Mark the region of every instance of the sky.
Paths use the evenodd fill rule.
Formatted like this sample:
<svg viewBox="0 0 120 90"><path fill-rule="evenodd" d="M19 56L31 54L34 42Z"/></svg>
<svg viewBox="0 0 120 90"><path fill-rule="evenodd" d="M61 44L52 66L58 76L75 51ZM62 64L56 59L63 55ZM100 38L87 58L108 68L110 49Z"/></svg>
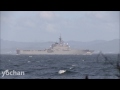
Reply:
<svg viewBox="0 0 120 90"><path fill-rule="evenodd" d="M53 41L57 41L61 33L61 35L64 41L78 41L87 42L97 40L108 40L119 39L120 16L119 11L0 11L0 32L1 36L0 38L4 40L14 41L21 42L40 42Z"/></svg>

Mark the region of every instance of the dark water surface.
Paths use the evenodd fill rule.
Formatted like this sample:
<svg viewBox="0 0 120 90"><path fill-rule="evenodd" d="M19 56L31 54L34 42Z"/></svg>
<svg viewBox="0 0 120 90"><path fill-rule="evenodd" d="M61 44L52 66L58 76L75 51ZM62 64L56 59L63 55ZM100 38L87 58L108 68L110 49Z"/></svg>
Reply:
<svg viewBox="0 0 120 90"><path fill-rule="evenodd" d="M84 79L87 74L90 79L117 79L119 78L115 75L118 74L117 68L116 70L113 65L109 64L109 62L105 62L105 58L104 58L101 56L100 55L97 60L97 56L99 55L31 55L33 56L25 55L1 55L0 58L0 78L3 79L49 79L47 78L56 79ZM2 77L2 71L4 71L8 69L9 71L13 70L18 71L24 71L25 73L25 75L4 75L6 76ZM117 57L118 59L117 54L113 54L115 55L106 55L110 61L111 62L116 65ZM61 74L57 73L60 71L58 70L66 70L66 72Z"/></svg>

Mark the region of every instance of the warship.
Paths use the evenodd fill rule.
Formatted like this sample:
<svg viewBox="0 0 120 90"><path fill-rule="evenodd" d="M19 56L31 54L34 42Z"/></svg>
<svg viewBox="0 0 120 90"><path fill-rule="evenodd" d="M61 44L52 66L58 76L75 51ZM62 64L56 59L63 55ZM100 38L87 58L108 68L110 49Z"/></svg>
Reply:
<svg viewBox="0 0 120 90"><path fill-rule="evenodd" d="M51 45L48 49L40 50L21 50L17 49L16 51L18 56L19 55L89 55L93 54L94 50L87 50L89 49L85 50L82 50L70 48L71 47L67 44L69 43L64 43L64 42L61 37L61 36L60 34L59 41L60 42L56 42Z"/></svg>

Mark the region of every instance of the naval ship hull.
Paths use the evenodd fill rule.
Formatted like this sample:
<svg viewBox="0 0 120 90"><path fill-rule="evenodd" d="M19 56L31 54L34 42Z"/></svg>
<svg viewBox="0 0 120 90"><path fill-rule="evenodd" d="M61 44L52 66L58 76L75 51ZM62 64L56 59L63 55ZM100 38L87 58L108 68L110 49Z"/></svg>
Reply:
<svg viewBox="0 0 120 90"><path fill-rule="evenodd" d="M17 50L17 54L20 55L89 55L93 54L94 51L92 50L87 51L85 50L77 50L63 51L56 51L50 52L46 50L47 51L35 50Z"/></svg>
<svg viewBox="0 0 120 90"><path fill-rule="evenodd" d="M56 42L50 46L50 48L42 50L16 50L17 54L20 55L90 55L95 51L93 50L87 50L89 49L85 50L82 50L70 48L71 47L67 44L69 43L65 44L61 37L60 35L59 42Z"/></svg>

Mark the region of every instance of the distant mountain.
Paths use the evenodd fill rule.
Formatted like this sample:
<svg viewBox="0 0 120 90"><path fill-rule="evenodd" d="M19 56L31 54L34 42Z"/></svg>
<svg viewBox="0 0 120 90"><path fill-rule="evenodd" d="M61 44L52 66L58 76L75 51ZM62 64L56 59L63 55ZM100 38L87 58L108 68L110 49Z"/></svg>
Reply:
<svg viewBox="0 0 120 90"><path fill-rule="evenodd" d="M113 40L108 41L102 40L97 40L88 42L72 41L66 41L68 42L65 42L69 44L71 48L82 49L88 49L95 50L95 52L100 51L107 53L109 52L118 53L119 51L120 42L119 44L120 40L120 39L115 39ZM18 42L12 41L2 40L2 38L0 44L1 52L1 53L8 54L6 53L11 53L15 54L16 52L17 47L19 49L26 49L26 50L28 49L35 50L33 49L38 50L47 48L51 47L49 46L55 42L49 41L51 42Z"/></svg>
<svg viewBox="0 0 120 90"><path fill-rule="evenodd" d="M76 42L72 41L74 42L69 41L71 42L67 42L71 45L71 47L83 49L91 49L97 51L101 51L107 53L109 52L118 53L120 48L119 49L120 45L120 39L116 39L108 41L102 40L97 40L89 42L77 42L79 41Z"/></svg>

